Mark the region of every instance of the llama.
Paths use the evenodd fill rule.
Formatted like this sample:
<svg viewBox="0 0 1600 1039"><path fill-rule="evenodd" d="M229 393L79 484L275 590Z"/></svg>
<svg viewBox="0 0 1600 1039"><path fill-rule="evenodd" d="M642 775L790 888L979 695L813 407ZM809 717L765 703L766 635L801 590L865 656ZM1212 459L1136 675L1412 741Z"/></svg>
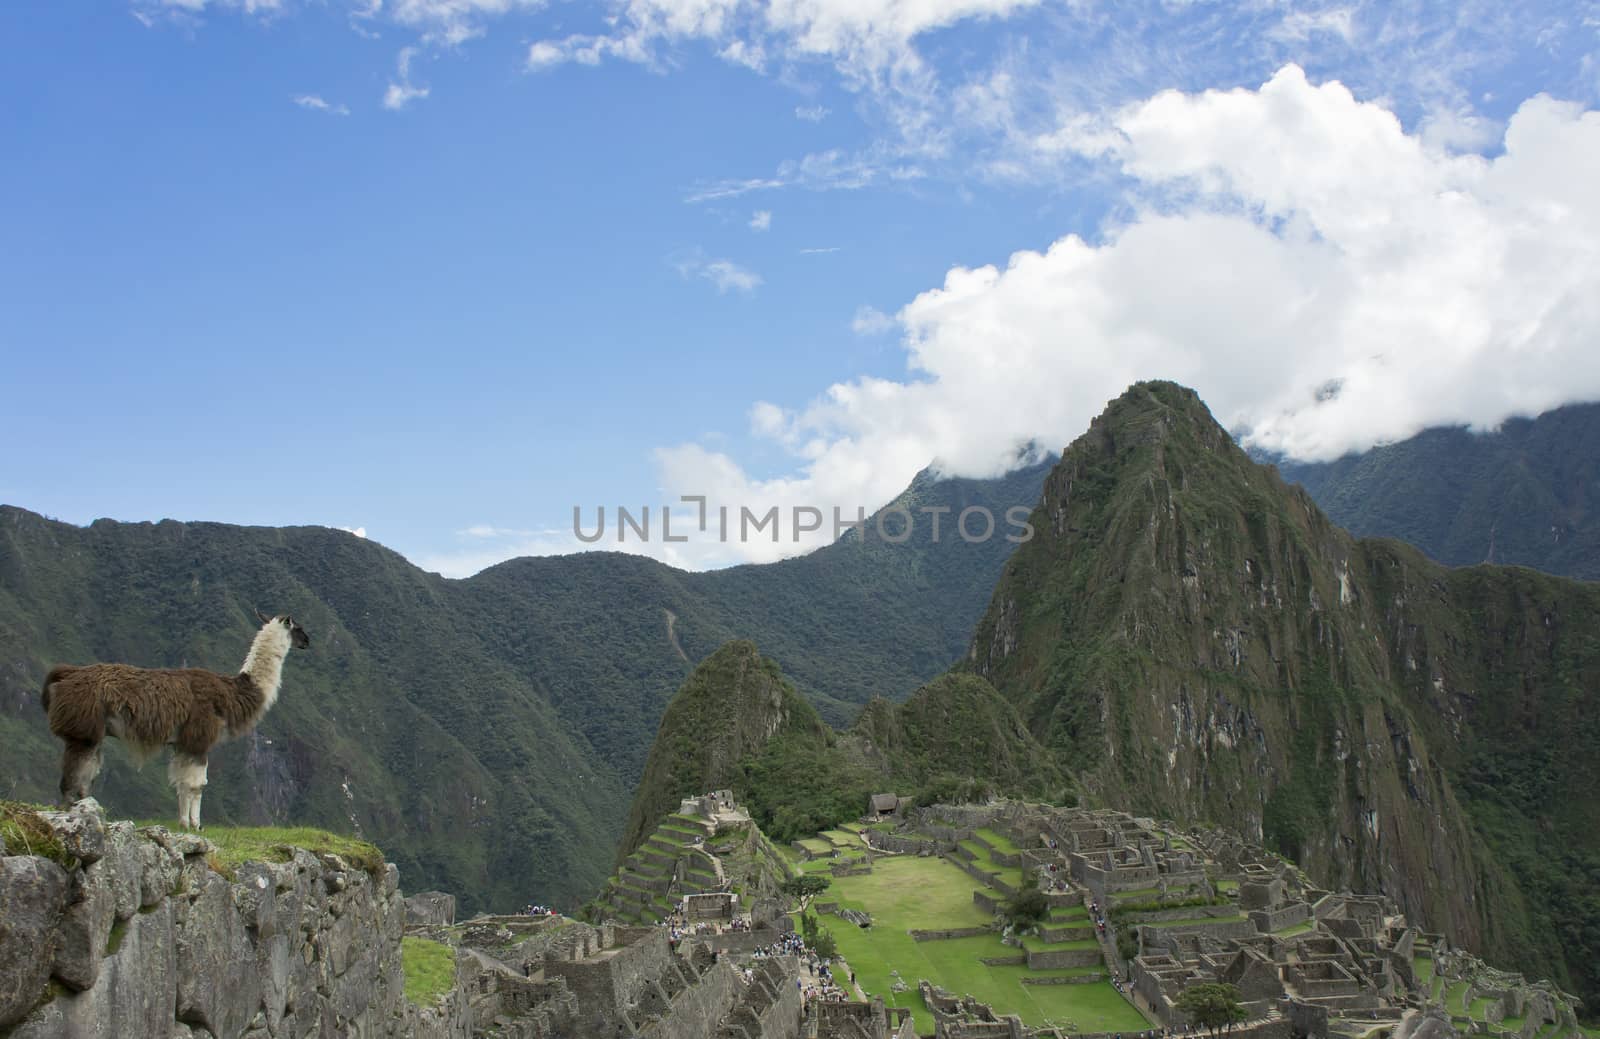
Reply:
<svg viewBox="0 0 1600 1039"><path fill-rule="evenodd" d="M207 754L215 744L248 732L274 704L281 685L283 664L290 648L309 648L309 635L287 614L269 618L255 612L261 624L238 675L232 677L201 669L146 669L123 664L61 665L49 671L41 696L53 734L65 742L60 789L64 806L86 797L102 763L102 742L108 734L124 741L141 764L167 744L173 748L168 777L176 789L181 826L199 831L201 798L207 779Z"/></svg>

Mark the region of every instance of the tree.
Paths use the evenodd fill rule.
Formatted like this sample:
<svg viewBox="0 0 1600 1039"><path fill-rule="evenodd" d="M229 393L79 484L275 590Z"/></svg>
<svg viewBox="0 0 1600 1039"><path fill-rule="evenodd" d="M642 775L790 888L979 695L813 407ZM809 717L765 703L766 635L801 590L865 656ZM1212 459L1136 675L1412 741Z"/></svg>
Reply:
<svg viewBox="0 0 1600 1039"><path fill-rule="evenodd" d="M1242 1004L1242 994L1236 986L1223 983L1200 983L1185 988L1180 994L1174 1005L1188 1016L1193 1023L1209 1029L1214 1036L1217 1029L1246 1019L1247 1013Z"/></svg>
<svg viewBox="0 0 1600 1039"><path fill-rule="evenodd" d="M783 883L780 889L782 893L798 901L799 912L804 915L812 900L831 885L831 879L817 874L801 874L790 878Z"/></svg>
<svg viewBox="0 0 1600 1039"><path fill-rule="evenodd" d="M1008 901L1003 908L1002 914L1007 922L1018 931L1025 930L1038 924L1049 915L1049 902L1045 893L1036 887L1021 890Z"/></svg>
<svg viewBox="0 0 1600 1039"><path fill-rule="evenodd" d="M802 940L807 948L824 960L833 960L837 955L837 945L829 929L822 927L817 917L813 914L803 913L801 917Z"/></svg>

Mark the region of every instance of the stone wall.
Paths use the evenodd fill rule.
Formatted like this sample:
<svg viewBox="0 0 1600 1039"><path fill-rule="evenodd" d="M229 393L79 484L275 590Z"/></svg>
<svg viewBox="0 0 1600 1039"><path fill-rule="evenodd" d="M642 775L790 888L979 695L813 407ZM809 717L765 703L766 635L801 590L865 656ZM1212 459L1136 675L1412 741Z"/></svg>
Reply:
<svg viewBox="0 0 1600 1039"><path fill-rule="evenodd" d="M407 912L392 864L374 876L333 856L297 851L283 864L247 863L231 878L217 873L207 861L213 847L200 837L105 820L98 803L86 799L67 813L42 813L78 864L72 870L34 855L0 857L0 1013L0 1031L10 1028L8 1039L89 1039L100 1036L196 1037L202 1039L303 1039L308 1035L434 1039L464 1039L471 1034L470 1014L459 986L434 1007L418 1008L405 999L400 945Z"/></svg>

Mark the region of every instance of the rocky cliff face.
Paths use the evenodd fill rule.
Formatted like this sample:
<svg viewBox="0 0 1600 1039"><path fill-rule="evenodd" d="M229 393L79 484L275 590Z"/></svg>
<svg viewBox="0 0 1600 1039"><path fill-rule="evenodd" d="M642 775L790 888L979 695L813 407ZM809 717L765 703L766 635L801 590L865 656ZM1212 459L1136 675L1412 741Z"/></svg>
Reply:
<svg viewBox="0 0 1600 1039"><path fill-rule="evenodd" d="M337 858L297 850L285 864L247 863L230 879L208 865L209 844L198 837L106 820L93 800L47 816L71 867L35 854L0 856L0 1033L11 1039L73 1039L96 1036L272 1039L329 1036L465 1039L472 1030L463 992L450 992L438 1005L421 1009L405 999L400 940L407 913L393 864L372 875Z"/></svg>
<svg viewBox="0 0 1600 1039"><path fill-rule="evenodd" d="M1382 892L1458 943L1597 994L1593 951L1600 914L1585 891L1597 854L1596 688L1600 686L1600 589L1512 569L1445 570L1398 542L1357 541L1328 521L1307 495L1247 458L1192 392L1168 383L1135 385L1091 425L1048 478L1033 522L1038 534L1014 554L971 644L967 667L988 678L1095 797L1138 811L1228 825L1294 858L1325 883Z"/></svg>

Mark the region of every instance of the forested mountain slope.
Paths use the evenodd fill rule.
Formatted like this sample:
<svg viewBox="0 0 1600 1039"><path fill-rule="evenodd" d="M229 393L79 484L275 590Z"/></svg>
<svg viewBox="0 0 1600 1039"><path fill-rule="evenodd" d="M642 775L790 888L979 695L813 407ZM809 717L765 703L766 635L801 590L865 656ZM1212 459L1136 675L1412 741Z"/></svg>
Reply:
<svg viewBox="0 0 1600 1039"><path fill-rule="evenodd" d="M780 652L799 690L835 722L848 721L872 695L902 699L960 655L1012 544L929 540L926 526L903 546L853 538L786 563L690 574L638 556L604 552L509 561L462 582L423 572L378 544L327 528L256 528L207 523L58 523L24 510L0 506L0 739L5 747L0 797L54 799L59 753L37 701L44 673L52 663L114 660L147 665L238 669L254 629L251 608L293 613L313 635L313 648L289 660L282 697L255 735L214 753L205 815L215 823L289 821L361 831L386 847L416 885L455 891L470 909L550 900L574 906L593 892L610 866L630 797L667 701L699 660L730 639L752 637ZM918 478L901 500L914 504L1032 506L1049 462L992 481ZM167 819L175 805L159 761L137 772L114 743L96 793L115 814Z"/></svg>
<svg viewBox="0 0 1600 1039"><path fill-rule="evenodd" d="M1495 433L1475 434L1461 427L1430 429L1403 441L1325 463L1298 463L1276 460L1284 480L1303 485L1331 519L1356 535L1394 537L1412 543L1437 560L1456 567L1484 562L1530 566L1550 573L1590 580L1600 579L1600 403L1564 406L1531 419L1512 419Z"/></svg>

